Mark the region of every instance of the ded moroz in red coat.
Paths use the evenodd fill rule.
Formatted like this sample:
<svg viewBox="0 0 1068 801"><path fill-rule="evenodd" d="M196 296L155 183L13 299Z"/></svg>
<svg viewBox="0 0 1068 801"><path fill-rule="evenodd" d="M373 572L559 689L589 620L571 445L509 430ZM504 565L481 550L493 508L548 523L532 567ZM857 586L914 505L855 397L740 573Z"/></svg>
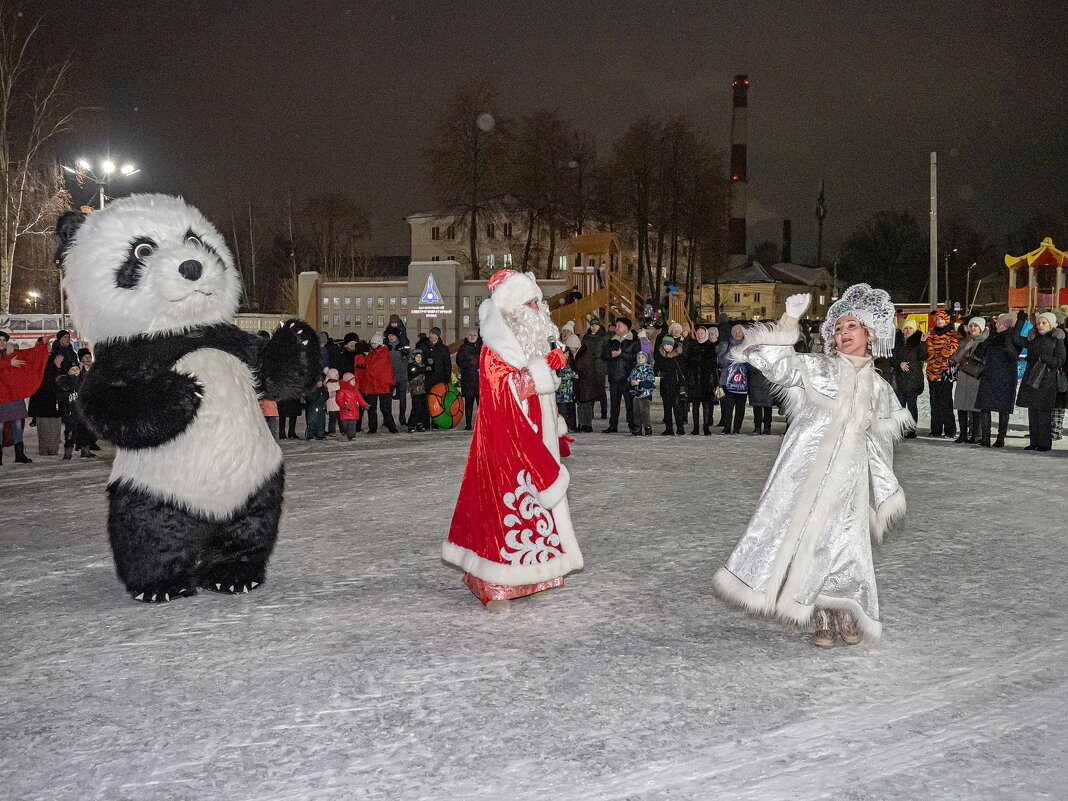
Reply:
<svg viewBox="0 0 1068 801"><path fill-rule="evenodd" d="M488 601L516 598L563 584L564 575L584 565L572 526L566 494L569 483L569 472L560 464L560 444L566 431L557 414L555 392L558 382L545 357L528 358L491 298L479 305L480 329L485 345L480 358L479 409L466 466L447 541L443 545L443 559L465 570L464 581L485 605Z"/></svg>

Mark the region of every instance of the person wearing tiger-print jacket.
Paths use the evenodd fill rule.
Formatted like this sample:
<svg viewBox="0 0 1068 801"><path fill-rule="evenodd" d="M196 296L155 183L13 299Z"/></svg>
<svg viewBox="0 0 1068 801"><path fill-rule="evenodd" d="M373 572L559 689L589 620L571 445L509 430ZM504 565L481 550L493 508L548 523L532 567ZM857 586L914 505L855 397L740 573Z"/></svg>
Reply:
<svg viewBox="0 0 1068 801"><path fill-rule="evenodd" d="M945 312L939 311L935 317L935 327L924 333L921 339L927 346L926 371L930 394L931 420L931 437L953 437L957 434L954 417L952 387L953 375L949 359L959 347L960 335L954 328Z"/></svg>

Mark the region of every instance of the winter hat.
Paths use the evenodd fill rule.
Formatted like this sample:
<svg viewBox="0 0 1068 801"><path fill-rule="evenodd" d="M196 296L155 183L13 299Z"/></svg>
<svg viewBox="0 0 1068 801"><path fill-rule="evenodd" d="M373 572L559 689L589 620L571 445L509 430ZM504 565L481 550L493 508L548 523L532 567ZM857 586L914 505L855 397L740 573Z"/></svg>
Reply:
<svg viewBox="0 0 1068 801"><path fill-rule="evenodd" d="M639 363L647 363L650 357L644 351L640 351L635 354L636 360Z"/></svg>
<svg viewBox="0 0 1068 801"><path fill-rule="evenodd" d="M1007 312L999 315L998 314L997 321L1003 325L1011 327L1015 324L1017 316L1013 313Z"/></svg>
<svg viewBox="0 0 1068 801"><path fill-rule="evenodd" d="M543 294L532 273L523 273L505 269L497 272L489 279L488 284L494 306L502 312L511 311L533 300L542 301Z"/></svg>
<svg viewBox="0 0 1068 801"><path fill-rule="evenodd" d="M56 342L61 339L65 336L68 336L70 332L62 329L57 331L55 338Z"/></svg>
<svg viewBox="0 0 1068 801"><path fill-rule="evenodd" d="M381 332L378 332L371 336L370 342L372 346L379 346L383 344L383 336Z"/></svg>
<svg viewBox="0 0 1068 801"><path fill-rule="evenodd" d="M1068 314L1064 310L1064 306L1052 309L1051 311L1055 316L1059 325L1064 323L1067 318L1068 320Z"/></svg>
<svg viewBox="0 0 1068 801"><path fill-rule="evenodd" d="M359 336L354 332L350 332L344 335L343 344L355 341L355 342L359 342Z"/></svg>
<svg viewBox="0 0 1068 801"><path fill-rule="evenodd" d="M581 347L581 341L578 336L572 333L565 338L564 343L567 348L573 348L577 349Z"/></svg>
<svg viewBox="0 0 1068 801"><path fill-rule="evenodd" d="M328 368L326 374L328 380L332 380L336 381L339 377L339 371L334 368Z"/></svg>
<svg viewBox="0 0 1068 801"><path fill-rule="evenodd" d="M5 342L11 341L10 340L10 335L8 332L4 331L0 331L0 337L2 337Z"/></svg>
<svg viewBox="0 0 1068 801"><path fill-rule="evenodd" d="M599 318L595 317L590 317L588 325L591 326L596 325L600 327L604 327L603 326Z"/></svg>
<svg viewBox="0 0 1068 801"><path fill-rule="evenodd" d="M969 325L974 324L978 326L981 331L985 331L986 327L986 322L985 318L981 317L972 317L968 322Z"/></svg>
<svg viewBox="0 0 1068 801"><path fill-rule="evenodd" d="M87 348L82 348L77 351L77 356L79 360L86 356L91 355L91 351Z"/></svg>
<svg viewBox="0 0 1068 801"><path fill-rule="evenodd" d="M575 320L569 320L562 326L560 330L562 335L566 331L574 331L575 325Z"/></svg>
<svg viewBox="0 0 1068 801"><path fill-rule="evenodd" d="M433 327L430 329L430 333L439 337L440 339L441 335L441 329L438 327Z"/></svg>
<svg viewBox="0 0 1068 801"><path fill-rule="evenodd" d="M629 331L633 326L631 319L627 317L618 317L615 322L618 324L622 324L626 326Z"/></svg>
<svg viewBox="0 0 1068 801"><path fill-rule="evenodd" d="M647 335L644 329L639 329L637 335L639 339L647 339Z"/></svg>
<svg viewBox="0 0 1068 801"><path fill-rule="evenodd" d="M1046 319L1049 322L1051 329L1057 326L1056 316L1051 312L1048 311L1038 314L1037 317Z"/></svg>
<svg viewBox="0 0 1068 801"><path fill-rule="evenodd" d="M841 298L828 309L827 316L820 330L824 342L833 342L835 325L839 317L852 316L875 332L875 340L869 343L874 357L889 357L895 343L896 329L895 323L896 311L887 292L864 283L858 283L846 289Z"/></svg>
<svg viewBox="0 0 1068 801"><path fill-rule="evenodd" d="M669 335L663 336L662 343L664 345L675 345L675 338Z"/></svg>
<svg viewBox="0 0 1068 801"><path fill-rule="evenodd" d="M670 334L674 337L681 337L683 333L683 327L678 321L674 321L669 324L668 330Z"/></svg>
<svg viewBox="0 0 1068 801"><path fill-rule="evenodd" d="M346 373L342 375L341 380L344 381L350 381L355 378L354 374L350 372L346 372Z"/></svg>

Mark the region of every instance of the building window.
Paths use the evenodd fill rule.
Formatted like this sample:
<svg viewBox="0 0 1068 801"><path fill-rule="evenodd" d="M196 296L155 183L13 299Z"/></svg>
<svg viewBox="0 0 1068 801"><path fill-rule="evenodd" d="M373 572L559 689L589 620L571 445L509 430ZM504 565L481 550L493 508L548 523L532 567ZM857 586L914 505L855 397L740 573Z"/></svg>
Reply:
<svg viewBox="0 0 1068 801"><path fill-rule="evenodd" d="M440 239L440 229L437 225L431 228L431 239L436 241Z"/></svg>
<svg viewBox="0 0 1068 801"><path fill-rule="evenodd" d="M340 326L340 315L338 314L334 314L333 317L333 326L337 327Z"/></svg>
<svg viewBox="0 0 1068 801"><path fill-rule="evenodd" d="M340 308L340 298L338 297L334 297L333 300L333 306L336 310Z"/></svg>
<svg viewBox="0 0 1068 801"><path fill-rule="evenodd" d="M462 308L466 310L470 308L470 300L471 300L470 296L462 296Z"/></svg>
<svg viewBox="0 0 1068 801"><path fill-rule="evenodd" d="M503 233L504 237L508 238L512 238L512 223L508 222L503 224Z"/></svg>
<svg viewBox="0 0 1068 801"><path fill-rule="evenodd" d="M351 306L351 304L352 298L348 296L344 298L344 304L347 308Z"/></svg>
<svg viewBox="0 0 1068 801"><path fill-rule="evenodd" d="M346 327L351 326L352 322L351 321L351 314L347 313L346 313L344 317L344 323Z"/></svg>
<svg viewBox="0 0 1068 801"><path fill-rule="evenodd" d="M753 298L755 302L759 302L761 299L761 293L758 292L754 293Z"/></svg>
<svg viewBox="0 0 1068 801"><path fill-rule="evenodd" d="M470 327L470 315L463 315L462 320L462 325L465 330Z"/></svg>
<svg viewBox="0 0 1068 801"><path fill-rule="evenodd" d="M489 254L486 258L486 264L487 268L492 269L495 267L495 254Z"/></svg>
<svg viewBox="0 0 1068 801"><path fill-rule="evenodd" d="M400 305L402 309L406 309L407 308L408 298L405 296L400 298Z"/></svg>
<svg viewBox="0 0 1068 801"><path fill-rule="evenodd" d="M741 299L740 293L734 293L734 303L740 303Z"/></svg>
<svg viewBox="0 0 1068 801"><path fill-rule="evenodd" d="M357 327L362 326L362 318L360 314L355 314L353 320L353 325Z"/></svg>
<svg viewBox="0 0 1068 801"><path fill-rule="evenodd" d="M366 300L366 308L368 309L372 309L373 307L373 298L371 297L367 297Z"/></svg>
<svg viewBox="0 0 1068 801"><path fill-rule="evenodd" d="M456 238L455 225L449 225L446 230L446 240L453 240Z"/></svg>
<svg viewBox="0 0 1068 801"><path fill-rule="evenodd" d="M384 297L377 297L377 307L380 311L385 308L385 302Z"/></svg>
<svg viewBox="0 0 1068 801"><path fill-rule="evenodd" d="M394 311L397 307L397 298L392 296L389 300L389 308Z"/></svg>
<svg viewBox="0 0 1068 801"><path fill-rule="evenodd" d="M474 304L476 309L477 309L482 301L482 297L480 296L476 296L474 300Z"/></svg>
<svg viewBox="0 0 1068 801"><path fill-rule="evenodd" d="M431 257L431 261L440 261L440 256L435 255Z"/></svg>
<svg viewBox="0 0 1068 801"><path fill-rule="evenodd" d="M504 268L512 268L512 257L511 253L504 253L503 258Z"/></svg>
<svg viewBox="0 0 1068 801"><path fill-rule="evenodd" d="M492 223L488 223L486 227L486 234L488 239L492 239L495 238L495 225Z"/></svg>
<svg viewBox="0 0 1068 801"><path fill-rule="evenodd" d="M322 304L324 308L328 308L330 302L328 297L323 297L322 300Z"/></svg>
<svg viewBox="0 0 1068 801"><path fill-rule="evenodd" d="M405 314L402 318L402 321L406 327L408 323L408 319L406 315Z"/></svg>
<svg viewBox="0 0 1068 801"><path fill-rule="evenodd" d="M819 305L825 305L826 300L825 299L825 295L820 295L819 298Z"/></svg>
<svg viewBox="0 0 1068 801"><path fill-rule="evenodd" d="M378 318L378 324L379 328L383 328L385 325L385 320L384 316L380 315Z"/></svg>

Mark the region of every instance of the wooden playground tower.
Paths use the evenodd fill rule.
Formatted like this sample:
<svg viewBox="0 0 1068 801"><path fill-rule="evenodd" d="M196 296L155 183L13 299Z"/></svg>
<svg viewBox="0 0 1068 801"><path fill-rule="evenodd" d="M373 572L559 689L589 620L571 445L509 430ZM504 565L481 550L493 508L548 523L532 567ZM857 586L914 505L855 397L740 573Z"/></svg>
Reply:
<svg viewBox="0 0 1068 801"><path fill-rule="evenodd" d="M609 232L574 235L567 245L567 271L560 276L566 280L567 289L547 299L553 321L558 327L570 320L575 322L576 332L581 335L586 330L588 317L595 316L605 325L619 317L627 317L637 326L644 315L644 308L647 298L637 293L621 268L621 251L616 234ZM684 292L674 290L668 297L668 321L674 320L689 325ZM581 296L578 300L571 299L576 287Z"/></svg>
<svg viewBox="0 0 1068 801"><path fill-rule="evenodd" d="M1004 260L1009 273L1008 286L1008 305L1010 309L1026 309L1029 316L1037 312L1068 304L1068 290L1065 279L1068 268L1068 253L1056 248L1050 237L1045 237L1038 248L1021 256L1005 255ZM1027 286L1019 286L1019 270L1027 268Z"/></svg>

